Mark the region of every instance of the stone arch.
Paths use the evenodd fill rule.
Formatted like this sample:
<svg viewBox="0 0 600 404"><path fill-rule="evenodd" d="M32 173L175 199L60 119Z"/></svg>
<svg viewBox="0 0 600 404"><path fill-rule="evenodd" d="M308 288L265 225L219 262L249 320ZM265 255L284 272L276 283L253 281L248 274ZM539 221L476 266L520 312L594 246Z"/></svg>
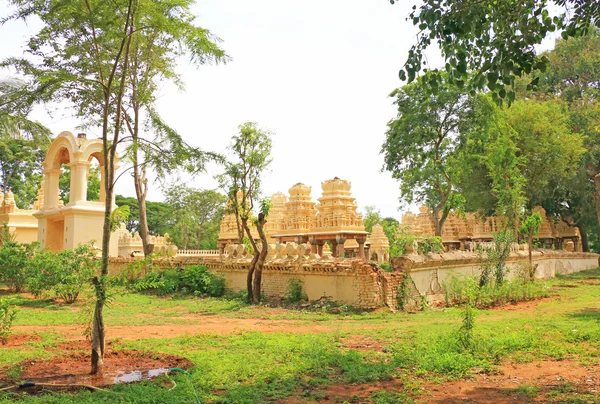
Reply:
<svg viewBox="0 0 600 404"><path fill-rule="evenodd" d="M104 191L104 169L100 170L101 181L100 202L87 201L87 187L90 164L93 159L97 159L99 166L104 167L103 144L102 139L88 139L84 133L76 136L72 132L64 131L55 138L49 148L43 163L44 173L44 182L43 193L38 211L34 214L38 219L38 240L46 247L54 251L75 248L78 244L93 241L97 243L101 242L104 221L106 197ZM59 203L59 179L62 164L68 164L71 170L70 195L70 202L65 206ZM112 237L108 252L112 256L116 256L118 252L118 237ZM114 198L110 203L115 207Z"/></svg>

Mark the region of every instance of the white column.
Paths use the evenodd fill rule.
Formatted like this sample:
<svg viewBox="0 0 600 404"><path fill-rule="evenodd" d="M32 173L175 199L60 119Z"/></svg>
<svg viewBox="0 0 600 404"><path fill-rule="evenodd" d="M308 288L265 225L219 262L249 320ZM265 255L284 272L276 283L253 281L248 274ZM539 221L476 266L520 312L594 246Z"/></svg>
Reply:
<svg viewBox="0 0 600 404"><path fill-rule="evenodd" d="M87 201L87 179L88 171L90 163L87 161L77 161L69 164L71 171L70 194L70 198L69 205L77 204L78 202Z"/></svg>
<svg viewBox="0 0 600 404"><path fill-rule="evenodd" d="M58 207L59 193L59 178L61 171L60 167L55 169L48 169L44 171L45 176L44 195L44 209L50 209Z"/></svg>

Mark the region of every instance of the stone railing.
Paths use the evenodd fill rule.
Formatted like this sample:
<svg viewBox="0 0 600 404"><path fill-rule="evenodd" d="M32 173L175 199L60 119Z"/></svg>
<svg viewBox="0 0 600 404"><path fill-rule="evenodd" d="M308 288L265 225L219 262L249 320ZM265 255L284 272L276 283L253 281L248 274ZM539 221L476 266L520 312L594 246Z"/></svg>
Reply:
<svg viewBox="0 0 600 404"><path fill-rule="evenodd" d="M187 250L178 250L177 253L178 256L199 257L219 257L220 255L219 250L199 250L189 249Z"/></svg>

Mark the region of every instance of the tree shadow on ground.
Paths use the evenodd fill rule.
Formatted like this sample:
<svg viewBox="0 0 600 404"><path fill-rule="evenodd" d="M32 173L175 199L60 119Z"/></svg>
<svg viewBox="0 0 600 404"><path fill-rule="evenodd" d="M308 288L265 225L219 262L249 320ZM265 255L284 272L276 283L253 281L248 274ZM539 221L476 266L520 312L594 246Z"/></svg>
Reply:
<svg viewBox="0 0 600 404"><path fill-rule="evenodd" d="M570 280L574 281L579 280L600 279L600 268L595 268L597 269L592 269L578 272L566 275L561 275L557 274L555 278L562 280Z"/></svg>
<svg viewBox="0 0 600 404"><path fill-rule="evenodd" d="M9 302L13 305L21 307L37 308L51 310L63 310L65 305L59 304L52 298L38 299L33 299L22 296L17 294L18 295L13 295Z"/></svg>
<svg viewBox="0 0 600 404"><path fill-rule="evenodd" d="M574 319L580 320L593 321L600 323L600 309L592 308L586 308L577 312L569 313L568 316Z"/></svg>

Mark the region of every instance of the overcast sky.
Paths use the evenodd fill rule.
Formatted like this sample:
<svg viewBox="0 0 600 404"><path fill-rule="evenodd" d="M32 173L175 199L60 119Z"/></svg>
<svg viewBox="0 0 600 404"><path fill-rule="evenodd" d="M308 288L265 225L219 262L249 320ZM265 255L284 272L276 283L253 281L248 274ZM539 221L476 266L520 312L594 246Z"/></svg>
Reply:
<svg viewBox="0 0 600 404"><path fill-rule="evenodd" d="M240 123L252 121L274 132L272 170L263 178L264 193L285 192L295 183L302 182L312 187L312 196L315 201L321 194L320 182L337 176L352 182L352 191L360 208L373 204L386 216L400 217L398 183L387 173L381 173L382 159L380 152L388 120L396 115L388 94L399 85L398 72L414 39L415 30L405 19L414 2L404 0L392 6L387 0L307 0L296 2L273 0L200 0L194 8L200 25L209 29L223 40L222 46L233 59L226 65L193 68L183 61L180 68L187 91L180 92L170 85L162 86L157 106L165 121L177 129L189 143L214 151L224 151ZM23 22L11 22L0 28L0 58L22 54L24 40L40 26L32 20L27 27ZM64 110L50 119L41 109L33 115L57 134L64 130L76 132L77 120L70 117L72 111ZM183 181L198 188L216 188L213 178L219 168L211 168L207 175ZM123 176L117 187L117 193L134 196L131 178ZM148 200L163 200L157 183L149 192ZM432 66L440 63L435 50L428 56ZM100 132L88 131L88 137L98 136Z"/></svg>

